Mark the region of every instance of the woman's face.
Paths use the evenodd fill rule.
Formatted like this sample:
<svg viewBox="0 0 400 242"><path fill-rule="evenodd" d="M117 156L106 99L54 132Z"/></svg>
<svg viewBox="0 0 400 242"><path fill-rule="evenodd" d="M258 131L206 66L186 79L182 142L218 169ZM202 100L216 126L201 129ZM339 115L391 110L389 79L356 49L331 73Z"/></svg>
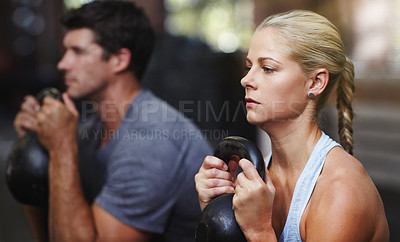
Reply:
<svg viewBox="0 0 400 242"><path fill-rule="evenodd" d="M307 103L307 98L308 92L306 86L307 77L298 63L291 59L288 54L289 46L276 29L270 28L264 28L254 34L250 43L249 51L246 60L246 68L249 72L242 78L241 83L245 89L246 95L245 95L247 114L247 118L250 123L260 126L272 121L284 121L301 119L302 115Z"/></svg>

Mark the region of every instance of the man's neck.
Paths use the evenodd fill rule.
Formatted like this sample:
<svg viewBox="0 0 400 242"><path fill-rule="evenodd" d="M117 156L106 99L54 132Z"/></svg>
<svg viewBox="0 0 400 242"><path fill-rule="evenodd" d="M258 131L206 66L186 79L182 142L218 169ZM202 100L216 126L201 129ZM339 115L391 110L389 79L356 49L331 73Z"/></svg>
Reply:
<svg viewBox="0 0 400 242"><path fill-rule="evenodd" d="M124 118L129 107L132 102L137 96L140 92L141 88L137 81L126 81L124 82L118 82L106 90L106 93L100 101L97 101L98 107L97 113L100 118L102 125L102 129L104 140L102 140L102 146L108 142L112 135L107 134L113 134L118 128L120 124Z"/></svg>

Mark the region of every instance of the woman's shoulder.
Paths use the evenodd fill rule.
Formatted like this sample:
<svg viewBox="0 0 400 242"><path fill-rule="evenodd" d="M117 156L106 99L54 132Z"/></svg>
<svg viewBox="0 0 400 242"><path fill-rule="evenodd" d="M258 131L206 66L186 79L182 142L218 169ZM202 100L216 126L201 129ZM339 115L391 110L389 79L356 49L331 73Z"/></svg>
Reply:
<svg viewBox="0 0 400 242"><path fill-rule="evenodd" d="M351 155L339 147L335 147L327 155L324 166L318 179L313 196L330 201L334 201L338 200L346 202L350 202L351 200L356 199L359 201L363 201L362 197L369 197L376 192L375 186L370 178L361 162Z"/></svg>
<svg viewBox="0 0 400 242"><path fill-rule="evenodd" d="M360 161L353 156L348 153L340 147L334 147L328 154L326 158L324 167L321 173L320 179L329 181L330 184L333 185L344 182L359 183L365 184L365 180L372 182L367 173L364 167Z"/></svg>
<svg viewBox="0 0 400 242"><path fill-rule="evenodd" d="M318 180L313 194L309 203L306 223L309 225L313 224L316 226L332 226L342 230L343 239L350 239L352 232L361 233L366 233L358 235L363 238L367 238L371 239L376 236L377 231L384 236L387 225L385 214L380 196L375 186L360 161L355 158L339 147L335 147L328 153L324 167ZM362 231L356 232L354 229ZM352 237L353 241L358 241Z"/></svg>
<svg viewBox="0 0 400 242"><path fill-rule="evenodd" d="M352 198L355 196L364 196L371 197L371 195L378 195L379 200L380 198L375 186L361 162L353 156L348 153L340 147L334 147L328 154L326 158L324 166L316 185L328 190L335 189L335 196L350 196L346 198Z"/></svg>
<svg viewBox="0 0 400 242"><path fill-rule="evenodd" d="M327 208L330 206L337 206L343 209L347 208L354 211L352 207L359 209L370 206L371 201L380 199L375 186L360 161L339 147L334 147L328 154L326 158L325 163L320 176L317 181L315 189L311 199L321 201L321 205Z"/></svg>

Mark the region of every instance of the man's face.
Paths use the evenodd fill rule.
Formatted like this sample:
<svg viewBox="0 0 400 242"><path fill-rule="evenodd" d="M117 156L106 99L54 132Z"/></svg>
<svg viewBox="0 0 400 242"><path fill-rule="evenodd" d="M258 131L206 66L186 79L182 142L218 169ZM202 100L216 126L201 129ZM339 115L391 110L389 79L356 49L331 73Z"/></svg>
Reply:
<svg viewBox="0 0 400 242"><path fill-rule="evenodd" d="M111 71L110 61L106 61L102 57L104 49L101 46L94 42L94 34L92 30L85 28L68 31L64 38L63 43L66 49L62 59L58 62L58 70L65 72L65 84L67 88L67 92L70 97L74 99L82 100L82 99L98 101L102 97L102 93L107 86L110 79Z"/></svg>

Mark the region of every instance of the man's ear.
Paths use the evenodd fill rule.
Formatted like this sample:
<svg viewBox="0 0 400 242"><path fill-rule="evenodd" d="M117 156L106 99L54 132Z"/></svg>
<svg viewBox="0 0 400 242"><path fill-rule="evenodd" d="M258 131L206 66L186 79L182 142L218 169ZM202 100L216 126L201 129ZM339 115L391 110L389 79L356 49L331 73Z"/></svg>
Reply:
<svg viewBox="0 0 400 242"><path fill-rule="evenodd" d="M311 81L311 85L309 87L309 93L307 94L313 93L315 97L316 96L320 95L325 89L328 84L329 80L329 73L325 68L321 68L314 72L314 76L313 74Z"/></svg>
<svg viewBox="0 0 400 242"><path fill-rule="evenodd" d="M129 66L131 59L131 53L129 49L125 48L121 48L119 51L111 55L112 60L112 67L115 73L118 73L126 70Z"/></svg>

